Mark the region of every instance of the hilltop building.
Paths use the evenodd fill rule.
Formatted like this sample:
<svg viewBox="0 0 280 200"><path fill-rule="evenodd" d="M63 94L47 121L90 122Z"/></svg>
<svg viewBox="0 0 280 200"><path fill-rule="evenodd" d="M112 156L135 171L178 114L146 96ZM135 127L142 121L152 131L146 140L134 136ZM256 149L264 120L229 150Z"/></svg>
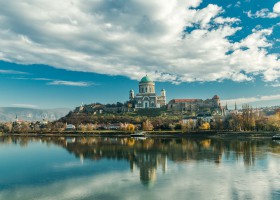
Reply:
<svg viewBox="0 0 280 200"><path fill-rule="evenodd" d="M163 88L159 96L156 94L155 83L147 74L140 80L138 84L138 88L139 92L135 95L134 90L129 90L129 101L125 102L124 104L119 102L115 104L105 104L107 105L100 104L96 104L82 105L76 108L73 112L82 112L98 114L107 113L119 113L130 112L135 109L137 110L142 109L145 111L144 109L161 108L169 112L179 112L186 115L191 116L197 116L201 114L204 116L206 114L211 114L211 116L227 116L229 113L227 106L221 106L220 97L217 95L213 96L213 98L204 100L200 99L174 99L170 100L168 105L166 99L166 92ZM155 112L154 110L150 112Z"/></svg>
<svg viewBox="0 0 280 200"><path fill-rule="evenodd" d="M167 110L172 111L177 111L188 112L193 113L191 112L198 113L207 113L207 112L215 114L225 115L226 114L227 106L223 107L221 105L219 96L215 95L213 98L204 100L200 99L174 99L170 100L167 106Z"/></svg>
<svg viewBox="0 0 280 200"><path fill-rule="evenodd" d="M139 83L139 93L135 95L134 92L134 90L130 90L129 93L129 100L135 102L135 108L158 108L162 107L166 105L166 92L163 88L161 91L161 95L159 96L158 97L155 91L155 84L151 78L147 75L143 77Z"/></svg>

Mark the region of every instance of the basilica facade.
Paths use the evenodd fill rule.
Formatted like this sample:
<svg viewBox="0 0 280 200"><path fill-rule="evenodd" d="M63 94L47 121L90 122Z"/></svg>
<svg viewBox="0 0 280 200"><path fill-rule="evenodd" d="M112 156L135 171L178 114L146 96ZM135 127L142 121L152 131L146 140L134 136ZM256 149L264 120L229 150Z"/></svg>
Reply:
<svg viewBox="0 0 280 200"><path fill-rule="evenodd" d="M162 107L166 105L166 92L163 88L161 91L161 95L159 96L158 97L155 91L155 84L152 79L148 76L147 75L143 77L139 83L139 91L135 96L134 90L130 90L129 95L129 100L135 102L135 108L158 108Z"/></svg>

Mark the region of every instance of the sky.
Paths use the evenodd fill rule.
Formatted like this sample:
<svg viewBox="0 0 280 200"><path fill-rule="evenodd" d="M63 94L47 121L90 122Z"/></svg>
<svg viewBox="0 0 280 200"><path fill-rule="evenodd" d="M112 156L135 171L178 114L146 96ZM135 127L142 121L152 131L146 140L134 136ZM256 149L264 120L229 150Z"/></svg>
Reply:
<svg viewBox="0 0 280 200"><path fill-rule="evenodd" d="M258 107L265 106L280 105L280 0L244 0L240 1L226 0L109 0L32 0L10 1L0 0L0 107L59 108L73 108L82 104L87 104L96 102L107 103L124 102L128 100L129 89L134 89L137 94L138 82L146 73L156 82L156 90L159 95L161 88L166 89L168 101L175 98L196 98L203 99L212 98L215 94L219 95L223 103L232 108L235 102L240 106L245 103Z"/></svg>

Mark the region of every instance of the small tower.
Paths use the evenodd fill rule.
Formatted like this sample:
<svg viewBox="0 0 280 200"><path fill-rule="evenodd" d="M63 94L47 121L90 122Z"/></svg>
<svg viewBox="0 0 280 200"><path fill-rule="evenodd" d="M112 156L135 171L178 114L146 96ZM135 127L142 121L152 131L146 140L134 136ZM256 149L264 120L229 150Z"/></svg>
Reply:
<svg viewBox="0 0 280 200"><path fill-rule="evenodd" d="M237 105L235 101L235 110L237 110Z"/></svg>
<svg viewBox="0 0 280 200"><path fill-rule="evenodd" d="M218 108L219 107L221 107L220 102L220 97L217 95L216 95L212 98L214 105L214 106Z"/></svg>
<svg viewBox="0 0 280 200"><path fill-rule="evenodd" d="M161 106L166 105L166 90L164 89L161 90L161 95L162 101L163 101Z"/></svg>
<svg viewBox="0 0 280 200"><path fill-rule="evenodd" d="M165 89L162 89L161 92L161 96L165 96L164 97L166 96L166 92Z"/></svg>
<svg viewBox="0 0 280 200"><path fill-rule="evenodd" d="M133 100L134 98L134 90L130 90L129 93L129 100Z"/></svg>

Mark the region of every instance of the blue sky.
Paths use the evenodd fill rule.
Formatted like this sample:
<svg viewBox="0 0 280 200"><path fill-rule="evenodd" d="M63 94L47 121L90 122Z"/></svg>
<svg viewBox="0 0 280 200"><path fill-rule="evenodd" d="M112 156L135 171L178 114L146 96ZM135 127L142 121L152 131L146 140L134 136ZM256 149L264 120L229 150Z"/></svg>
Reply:
<svg viewBox="0 0 280 200"><path fill-rule="evenodd" d="M104 103L125 102L128 98L128 90L133 89L137 92L138 82L146 73L156 81L156 89L158 94L163 87L167 92L167 101L176 98L199 98L206 99L218 94L224 102L233 107L235 101L240 105L244 103L249 103L255 106L280 105L280 63L279 58L280 48L280 0L246 0L242 1L224 0L158 0L150 1L136 0L132 1L126 0L112 1L92 0L58 0L53 2L45 0L13 1L9 2L0 0L0 87L1 91L0 106L14 106L40 108L51 108L66 107L71 109L83 103L99 102Z"/></svg>

